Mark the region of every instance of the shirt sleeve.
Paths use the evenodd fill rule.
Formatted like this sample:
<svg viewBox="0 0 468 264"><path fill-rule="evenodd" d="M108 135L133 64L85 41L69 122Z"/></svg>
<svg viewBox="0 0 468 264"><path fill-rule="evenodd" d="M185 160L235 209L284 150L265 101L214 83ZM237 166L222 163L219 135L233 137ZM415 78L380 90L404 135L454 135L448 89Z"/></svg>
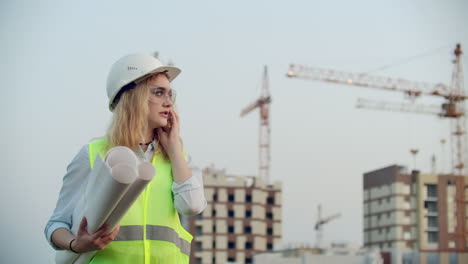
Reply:
<svg viewBox="0 0 468 264"><path fill-rule="evenodd" d="M84 145L68 166L67 171L63 179L63 183L59 195L56 206L52 215L46 225L44 232L47 240L54 249L61 250L61 249L54 245L51 239L52 233L59 228L65 228L70 230L73 224L72 219L72 214L78 200L81 189L85 184L86 179L91 171L89 164L89 160L88 145Z"/></svg>
<svg viewBox="0 0 468 264"><path fill-rule="evenodd" d="M203 185L202 174L199 169L192 169L192 176L182 183L178 185L175 181L172 186L172 190L174 194L174 206L178 212L184 215L195 215L200 213L207 207L207 202L205 198Z"/></svg>

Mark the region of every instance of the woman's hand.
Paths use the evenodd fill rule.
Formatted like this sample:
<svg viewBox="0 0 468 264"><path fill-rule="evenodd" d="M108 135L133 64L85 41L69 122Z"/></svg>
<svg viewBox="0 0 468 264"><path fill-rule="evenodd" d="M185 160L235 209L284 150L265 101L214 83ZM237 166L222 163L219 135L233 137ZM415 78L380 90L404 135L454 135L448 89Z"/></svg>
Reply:
<svg viewBox="0 0 468 264"><path fill-rule="evenodd" d="M113 241L119 232L120 226L117 226L111 233L107 234L109 227L108 225L104 225L100 228L93 234L89 234L87 231L87 218L83 217L75 240L71 243L71 247L74 251L78 253L82 253L104 249L109 243Z"/></svg>
<svg viewBox="0 0 468 264"><path fill-rule="evenodd" d="M192 174L184 157L182 150L182 145L181 140L179 134L180 124L180 120L178 115L172 108L170 111L171 119L168 128L158 128L157 130L160 142L166 151L168 155L171 162L174 180L176 183L180 184L187 180Z"/></svg>
<svg viewBox="0 0 468 264"><path fill-rule="evenodd" d="M172 109L169 110L170 118L168 121L168 127L162 128L157 129L158 136L161 143L170 158L176 154L182 152L182 147L179 132L180 134L180 128L179 117L177 113Z"/></svg>

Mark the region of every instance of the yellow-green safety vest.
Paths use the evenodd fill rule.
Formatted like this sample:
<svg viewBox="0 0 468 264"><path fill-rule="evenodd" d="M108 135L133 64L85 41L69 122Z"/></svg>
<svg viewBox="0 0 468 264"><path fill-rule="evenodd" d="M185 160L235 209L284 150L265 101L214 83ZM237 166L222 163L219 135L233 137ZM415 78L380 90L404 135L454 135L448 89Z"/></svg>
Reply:
<svg viewBox="0 0 468 264"><path fill-rule="evenodd" d="M182 264L189 263L190 249L190 244L193 237L181 226L178 214L174 207L174 203L172 189L173 180L171 164L160 154L156 154L152 161L153 166L156 168L156 175L148 185L120 222L120 230L116 238L104 249L97 252L94 257L90 260L89 264L131 264L173 264ZM89 151L90 167L93 168L95 158L99 153L103 158L104 154L105 139L100 140L89 143Z"/></svg>

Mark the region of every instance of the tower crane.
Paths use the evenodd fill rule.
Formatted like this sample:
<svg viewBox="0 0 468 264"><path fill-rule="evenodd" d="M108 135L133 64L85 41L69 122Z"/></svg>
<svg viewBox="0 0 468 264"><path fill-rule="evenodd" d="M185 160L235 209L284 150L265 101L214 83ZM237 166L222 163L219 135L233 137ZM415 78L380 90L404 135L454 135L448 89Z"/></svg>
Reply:
<svg viewBox="0 0 468 264"><path fill-rule="evenodd" d="M269 89L269 85L268 76L267 66L264 66L264 70L262 84L261 94L259 98L255 101L246 107L241 111L240 116L242 117L246 115L255 109L259 108L260 117L259 140L259 169L258 167L259 178L265 181L266 185L270 183L270 123L269 118L270 114L269 111L271 100Z"/></svg>
<svg viewBox="0 0 468 264"><path fill-rule="evenodd" d="M341 216L341 214L339 213L322 218L321 205L320 203L318 206L318 213L317 220L315 224L316 236L316 247L320 249L323 237L323 225L324 225L337 218Z"/></svg>
<svg viewBox="0 0 468 264"><path fill-rule="evenodd" d="M402 105L376 103L368 102L360 103L360 107L379 108L385 110L439 114L440 117L451 119L451 148L452 170L458 172L458 175L465 175L466 171L468 152L465 102L468 98L465 94L461 60L461 45L457 43L454 53L455 57L453 61L454 66L452 74L452 79L451 86L441 83L432 83L412 81L398 78L392 78L381 76L375 76L364 73L353 73L321 68L310 67L299 65L291 64L287 73L287 77L336 83L401 92L413 100L421 96L436 96L444 99L445 101L442 105L441 112L434 111L434 107L423 106L419 109Z"/></svg>
<svg viewBox="0 0 468 264"><path fill-rule="evenodd" d="M454 110L447 107L442 106L433 104L431 105L427 105L410 103L406 103L383 101L377 101L360 98L359 97L356 106L358 108L365 108L369 109L389 111L400 112L408 112L422 114L436 115L440 117L449 117L453 114L449 112Z"/></svg>

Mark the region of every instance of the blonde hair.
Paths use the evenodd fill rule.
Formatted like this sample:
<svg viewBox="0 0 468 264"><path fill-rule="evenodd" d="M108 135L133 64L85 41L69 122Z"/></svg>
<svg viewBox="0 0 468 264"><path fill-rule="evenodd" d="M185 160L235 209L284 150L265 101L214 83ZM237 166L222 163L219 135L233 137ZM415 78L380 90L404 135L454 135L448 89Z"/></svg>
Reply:
<svg viewBox="0 0 468 264"><path fill-rule="evenodd" d="M145 133L148 128L148 119L149 109L148 102L150 95L150 90L147 83L151 77L145 81L123 92L117 104L114 109L111 123L106 134L106 151L115 146L125 146L133 150L137 150L139 143L145 142ZM153 135L157 142L153 156L158 152L162 153L164 158L168 158L167 153L160 142L156 130L154 130Z"/></svg>

